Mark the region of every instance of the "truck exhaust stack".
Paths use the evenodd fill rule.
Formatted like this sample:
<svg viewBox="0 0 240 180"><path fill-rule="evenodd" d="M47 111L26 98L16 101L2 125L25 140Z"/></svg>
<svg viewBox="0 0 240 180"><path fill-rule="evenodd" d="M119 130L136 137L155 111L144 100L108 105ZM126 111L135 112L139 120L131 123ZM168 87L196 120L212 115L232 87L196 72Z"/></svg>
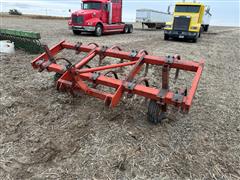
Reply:
<svg viewBox="0 0 240 180"><path fill-rule="evenodd" d="M109 16L109 24L112 24L112 3L110 2L108 2L108 6Z"/></svg>

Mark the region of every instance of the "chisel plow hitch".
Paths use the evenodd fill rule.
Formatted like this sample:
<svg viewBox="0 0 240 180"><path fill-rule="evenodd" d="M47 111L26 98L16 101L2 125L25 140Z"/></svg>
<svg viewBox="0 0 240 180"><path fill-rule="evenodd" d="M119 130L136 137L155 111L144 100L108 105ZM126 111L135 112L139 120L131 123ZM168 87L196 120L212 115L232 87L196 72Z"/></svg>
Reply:
<svg viewBox="0 0 240 180"><path fill-rule="evenodd" d="M164 57L152 56L148 54L146 50L127 52L125 52L117 46L111 47L109 48L105 46L101 47L94 43L83 45L82 43L72 44L63 41L50 49L45 45L45 49L46 52L41 55L31 62L34 69L38 69L41 73L44 69L49 72L56 72L55 78L58 90L64 91L75 92L79 91L91 96L95 97L104 101L105 105L112 108L117 106L124 94L126 94L130 97L134 95L138 95L150 100L149 102L147 115L149 120L154 123L158 123L166 117L167 106L172 105L176 107L183 113L188 113L200 80L204 65L204 61L197 62L181 60L181 57L177 55ZM173 92L169 86L170 72L171 68L176 70L174 81L176 81L180 71L187 71L195 73L195 74L190 87ZM147 77L149 65L154 66L161 66L161 74L160 76L162 79L160 88L151 87ZM56 55L64 49L72 50L76 51L76 54L87 53L78 63L73 64L68 60L64 58L56 58ZM119 79L116 69L120 69L124 67L132 68L122 79ZM115 63L110 65L102 65L106 57L110 58L119 59L119 63ZM114 93L109 93L96 89L98 85L114 89ZM88 63L97 57L96 67L90 67ZM64 66L58 63L59 60L65 60L68 65ZM143 67L145 70L142 77L138 77Z"/></svg>

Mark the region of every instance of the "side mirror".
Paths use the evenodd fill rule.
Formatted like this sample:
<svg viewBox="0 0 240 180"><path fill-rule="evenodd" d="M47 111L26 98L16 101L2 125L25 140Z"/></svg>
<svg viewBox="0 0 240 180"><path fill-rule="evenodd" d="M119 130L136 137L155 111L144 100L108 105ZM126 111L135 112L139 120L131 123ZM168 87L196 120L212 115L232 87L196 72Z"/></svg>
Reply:
<svg viewBox="0 0 240 180"><path fill-rule="evenodd" d="M81 3L81 9L83 9L83 3Z"/></svg>
<svg viewBox="0 0 240 180"><path fill-rule="evenodd" d="M207 6L205 11L207 15L208 14L211 15L210 10L211 10L209 6Z"/></svg>
<svg viewBox="0 0 240 180"><path fill-rule="evenodd" d="M206 11L209 13L210 13L210 7L208 7Z"/></svg>
<svg viewBox="0 0 240 180"><path fill-rule="evenodd" d="M170 13L170 5L169 4L167 11L169 15Z"/></svg>
<svg viewBox="0 0 240 180"><path fill-rule="evenodd" d="M108 12L109 11L109 7L108 3L104 4L103 5L103 10Z"/></svg>

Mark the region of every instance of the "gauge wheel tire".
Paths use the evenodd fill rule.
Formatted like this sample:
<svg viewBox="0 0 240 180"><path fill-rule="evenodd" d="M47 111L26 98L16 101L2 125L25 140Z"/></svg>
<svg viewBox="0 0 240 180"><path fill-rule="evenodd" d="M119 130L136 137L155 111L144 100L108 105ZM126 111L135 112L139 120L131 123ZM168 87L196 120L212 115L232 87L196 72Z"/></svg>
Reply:
<svg viewBox="0 0 240 180"><path fill-rule="evenodd" d="M131 25L129 25L129 28L128 33L132 33L133 31L133 26Z"/></svg>
<svg viewBox="0 0 240 180"><path fill-rule="evenodd" d="M169 35L165 34L164 35L164 40L169 40Z"/></svg>
<svg viewBox="0 0 240 180"><path fill-rule="evenodd" d="M73 30L73 34L76 35L80 35L81 33L81 31L75 30Z"/></svg>
<svg viewBox="0 0 240 180"><path fill-rule="evenodd" d="M128 33L129 31L129 26L127 25L125 25L123 33Z"/></svg>
<svg viewBox="0 0 240 180"><path fill-rule="evenodd" d="M63 74L57 73L55 73L54 78L55 83L56 82L61 78Z"/></svg>
<svg viewBox="0 0 240 180"><path fill-rule="evenodd" d="M103 29L102 25L98 24L96 27L95 31L95 35L98 37L102 36L103 30Z"/></svg>
<svg viewBox="0 0 240 180"><path fill-rule="evenodd" d="M160 105L158 104L157 103L155 100L150 100L148 107L147 118L148 116L148 121L154 124L158 124L159 123L164 119L166 118L166 116L165 112L162 111Z"/></svg>

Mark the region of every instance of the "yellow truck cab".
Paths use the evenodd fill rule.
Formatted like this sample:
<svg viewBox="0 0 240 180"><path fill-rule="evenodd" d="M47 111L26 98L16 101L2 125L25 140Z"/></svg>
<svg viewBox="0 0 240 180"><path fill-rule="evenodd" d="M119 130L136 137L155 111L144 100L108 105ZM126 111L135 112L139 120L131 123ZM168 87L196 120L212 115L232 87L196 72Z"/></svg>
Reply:
<svg viewBox="0 0 240 180"><path fill-rule="evenodd" d="M209 9L205 13L205 5L201 3L191 2L179 2L181 3L176 3L174 11L173 18L172 22L167 22L165 27L164 30L164 39L167 40L170 38L190 39L194 42L197 42L197 40L201 35L202 32L208 30L209 22L206 23L208 24L204 24L203 17L204 19L204 15L208 13L208 16L210 16Z"/></svg>

